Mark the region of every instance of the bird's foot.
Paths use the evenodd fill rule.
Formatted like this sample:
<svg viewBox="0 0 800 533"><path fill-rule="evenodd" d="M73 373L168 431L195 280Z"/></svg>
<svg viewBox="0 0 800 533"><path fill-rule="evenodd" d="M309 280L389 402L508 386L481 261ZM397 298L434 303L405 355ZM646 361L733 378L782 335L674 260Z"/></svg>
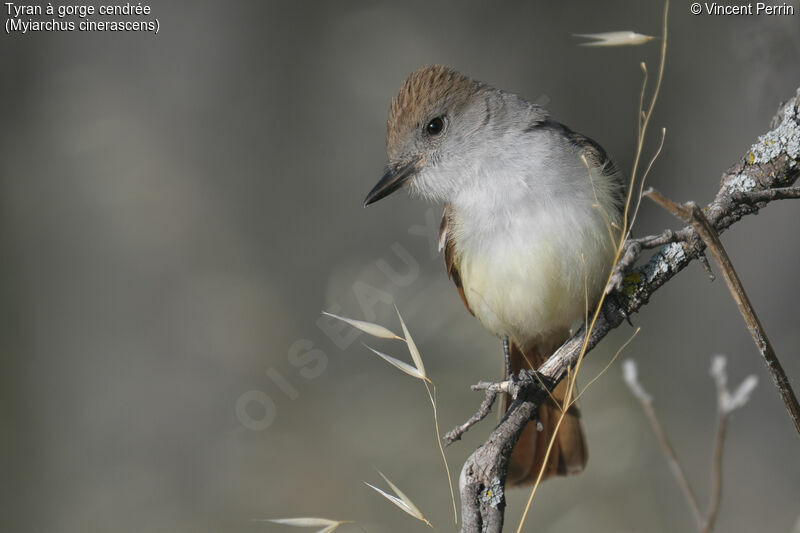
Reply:
<svg viewBox="0 0 800 533"><path fill-rule="evenodd" d="M630 316L626 311L622 300L617 290L609 293L606 297L608 301L611 305L603 305L603 312L606 319L615 324L617 319L620 315L629 325L633 326Z"/></svg>
<svg viewBox="0 0 800 533"><path fill-rule="evenodd" d="M502 338L503 351L504 355L505 371L505 376L507 380L513 383L515 379L511 365L510 356L510 344L508 336L504 335Z"/></svg>
<svg viewBox="0 0 800 533"><path fill-rule="evenodd" d="M552 379L534 369L522 369L514 380L510 380L509 389L509 393L515 400L519 393L525 391L534 392L539 390L547 392L551 391L556 386Z"/></svg>

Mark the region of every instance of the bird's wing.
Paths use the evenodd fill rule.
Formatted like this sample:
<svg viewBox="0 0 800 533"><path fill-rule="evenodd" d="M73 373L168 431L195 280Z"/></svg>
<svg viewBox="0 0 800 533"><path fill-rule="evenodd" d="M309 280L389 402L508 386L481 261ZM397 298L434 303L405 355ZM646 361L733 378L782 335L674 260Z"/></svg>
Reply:
<svg viewBox="0 0 800 533"><path fill-rule="evenodd" d="M470 313L474 315L474 313L471 309L466 298L458 268L457 256L455 248L455 239L453 235L454 217L454 209L448 204L446 204L444 210L440 227L439 236L439 251L443 251L446 269L450 279L452 279L457 288L462 301Z"/></svg>
<svg viewBox="0 0 800 533"><path fill-rule="evenodd" d="M602 175L610 178L615 184L613 200L619 209L624 208L625 190L625 182L614 162L604 149L594 140L579 133L569 130L568 137L569 141L585 156L587 162L599 171Z"/></svg>
<svg viewBox="0 0 800 533"><path fill-rule="evenodd" d="M597 142L590 138L574 131L570 131L568 137L571 143L579 148L586 157L589 163L599 168L604 175L610 176L618 172L614 163L602 147Z"/></svg>

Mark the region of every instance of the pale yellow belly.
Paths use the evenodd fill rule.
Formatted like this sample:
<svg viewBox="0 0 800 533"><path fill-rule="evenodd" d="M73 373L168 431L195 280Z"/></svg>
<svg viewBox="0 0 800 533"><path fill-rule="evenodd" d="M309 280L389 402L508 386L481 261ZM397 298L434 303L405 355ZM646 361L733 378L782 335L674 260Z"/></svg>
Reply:
<svg viewBox="0 0 800 533"><path fill-rule="evenodd" d="M598 232L571 243L557 244L542 238L521 245L499 237L495 243L479 250L460 250L459 270L466 298L472 311L488 330L499 336L506 335L523 346L580 325L599 297L612 264L614 249L607 232Z"/></svg>

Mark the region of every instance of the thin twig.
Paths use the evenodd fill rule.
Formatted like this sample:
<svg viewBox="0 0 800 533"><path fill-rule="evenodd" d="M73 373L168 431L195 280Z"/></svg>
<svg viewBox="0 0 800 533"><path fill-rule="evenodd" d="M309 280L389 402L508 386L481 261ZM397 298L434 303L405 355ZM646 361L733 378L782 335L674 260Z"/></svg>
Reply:
<svg viewBox="0 0 800 533"><path fill-rule="evenodd" d="M787 199L795 199L800 198L800 187L788 187L784 188L745 192L734 193L733 198L735 201L751 203L752 204L769 202L774 200Z"/></svg>
<svg viewBox="0 0 800 533"><path fill-rule="evenodd" d="M757 378L751 375L744 380L732 395L727 388L727 376L725 372L725 356L715 356L711 365L710 373L716 384L717 414L717 428L714 441L711 471L711 492L708 509L704 518L700 510L696 496L660 422L652 405L652 398L645 390L639 381L635 362L629 359L623 363L623 377L630 390L640 403L660 445L667 459L670 468L685 496L700 533L709 533L713 530L719 511L722 496L723 458L724 444L730 413L746 404L757 382Z"/></svg>
<svg viewBox="0 0 800 533"><path fill-rule="evenodd" d="M698 260L706 273L710 281L715 281L715 276L709 262L707 257L704 251L699 252Z"/></svg>
<svg viewBox="0 0 800 533"><path fill-rule="evenodd" d="M444 445L448 446L454 442L461 439L462 435L472 426L484 419L489 414L496 399L498 393L491 390L487 390L486 395L477 412L470 417L466 422L458 426L450 431L444 436L443 441Z"/></svg>
<svg viewBox="0 0 800 533"><path fill-rule="evenodd" d="M777 356L734 268L732 263L719 238L718 234L700 208L693 201L680 205L665 197L657 191L651 189L645 195L679 218L692 224L695 230L713 256L721 271L727 286L745 322L748 329L782 399L795 428L800 436L800 405L789 380Z"/></svg>
<svg viewBox="0 0 800 533"><path fill-rule="evenodd" d="M704 527L704 520L698 505L697 498L690 485L687 477L677 458L676 453L669 440L650 402L639 401L649 421L659 443L667 459L671 471L675 477L685 496L697 525L699 530Z"/></svg>
<svg viewBox="0 0 800 533"><path fill-rule="evenodd" d="M643 60L640 64L643 74L642 88L641 88L638 108L637 113L637 141L641 136L642 129L642 125L644 118L644 113L643 108L644 104L644 100L647 84L648 75L646 63Z"/></svg>
<svg viewBox="0 0 800 533"><path fill-rule="evenodd" d="M706 514L706 518L702 529L702 533L710 533L715 525L721 503L722 495L722 481L723 469L722 471L724 443L727 427L729 412L724 406L724 399L725 390L718 385L718 393L717 410L718 416L712 464L711 487L711 496L709 502L709 508Z"/></svg>
<svg viewBox="0 0 800 533"><path fill-rule="evenodd" d="M580 398L589 388L592 385L604 374L609 370L612 365L622 353L638 334L641 331L641 327L637 327L633 333L623 345L617 350L612 358L600 372L585 385L572 401L570 405L575 404Z"/></svg>
<svg viewBox="0 0 800 533"><path fill-rule="evenodd" d="M496 382L481 381L476 384L471 386L471 389L476 391L480 390L484 390L488 392L501 393L507 393L511 394L514 387L514 382L507 380L506 381Z"/></svg>
<svg viewBox="0 0 800 533"><path fill-rule="evenodd" d="M656 414L652 404L652 397L644 389L638 381L635 364L631 359L624 362L623 370L625 381L628 386L640 404L646 416L667 460L670 469L683 493L690 508L698 530L702 530L705 526L706 522L703 517L695 494L671 444Z"/></svg>
<svg viewBox="0 0 800 533"><path fill-rule="evenodd" d="M640 180L639 187L639 193L637 196L637 201L629 224L629 228L633 228L641 205L642 193L646 179L654 164L660 155L664 145L666 132L666 128L662 128L662 133L660 142L658 147L651 159Z"/></svg>

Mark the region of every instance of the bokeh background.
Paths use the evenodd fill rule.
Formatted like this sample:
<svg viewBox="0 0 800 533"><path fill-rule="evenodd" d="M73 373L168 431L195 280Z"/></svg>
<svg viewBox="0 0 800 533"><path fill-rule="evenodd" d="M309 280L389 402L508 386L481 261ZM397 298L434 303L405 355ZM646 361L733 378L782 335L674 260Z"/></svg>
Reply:
<svg viewBox="0 0 800 533"><path fill-rule="evenodd" d="M431 412L422 386L371 355L351 331L319 318L323 309L399 328L390 300L399 306L437 384L444 431L467 418L482 399L468 385L501 374L500 346L463 308L430 241L441 209L398 195L364 211L360 203L385 165L384 130L389 101L409 71L438 62L547 105L557 119L601 142L626 171L631 168L642 59L654 74L659 44L623 49L584 49L571 34L626 29L659 34L662 4L635 0L547 2L200 2L151 3L160 34L82 33L3 35L0 53L3 117L0 126L0 321L2 438L1 527L8 532L289 531L252 519L308 515L360 521L369 532L425 530L362 483L380 483L378 468L402 488L442 532L452 529L449 493L435 442ZM714 392L707 370L713 353L727 354L732 384L753 373L761 379L753 399L730 423L724 465L725 483L718 532L791 531L800 513L798 439L722 281L711 283L696 264L665 286L633 321L643 329L623 355L639 361L641 377L703 504L707 502L715 413ZM800 13L790 16L691 16L686 2L673 3L666 75L652 126L650 151L664 126L667 142L648 182L675 200L709 201L720 177L766 129L778 105L800 86ZM536 497L528 531L660 532L692 531L690 513L638 405L623 384L618 362L586 392L582 404L592 458L581 477L546 482ZM723 239L795 387L799 389L800 204L785 201L735 225ZM633 330L625 326L606 339L585 362L582 382L598 374ZM466 457L493 427L487 419L447 452L455 475ZM643 203L638 234L678 225L655 206ZM510 492L507 522L515 528L528 492ZM402 344L370 341L391 355L406 357Z"/></svg>

